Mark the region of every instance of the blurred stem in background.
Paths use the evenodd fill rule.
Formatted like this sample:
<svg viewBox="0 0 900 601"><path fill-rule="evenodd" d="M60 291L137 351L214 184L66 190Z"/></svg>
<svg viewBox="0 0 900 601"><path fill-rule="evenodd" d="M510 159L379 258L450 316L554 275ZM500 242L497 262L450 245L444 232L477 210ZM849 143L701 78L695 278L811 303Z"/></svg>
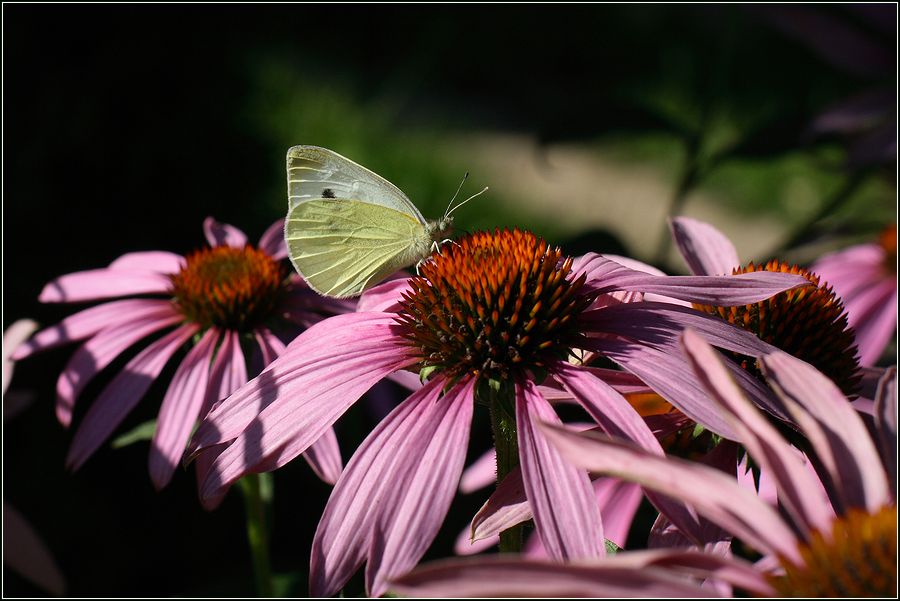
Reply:
<svg viewBox="0 0 900 601"><path fill-rule="evenodd" d="M273 482L271 473L262 473L247 475L239 481L240 489L244 495L248 541L250 548L257 593L261 597L272 597L274 593L273 580L269 550L269 525L268 516L270 511L273 491Z"/></svg>

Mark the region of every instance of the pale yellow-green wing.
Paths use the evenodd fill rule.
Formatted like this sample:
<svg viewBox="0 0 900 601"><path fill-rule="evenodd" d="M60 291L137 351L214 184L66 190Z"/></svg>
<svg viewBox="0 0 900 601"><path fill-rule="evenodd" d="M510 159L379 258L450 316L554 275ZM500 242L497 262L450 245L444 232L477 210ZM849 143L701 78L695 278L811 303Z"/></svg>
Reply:
<svg viewBox="0 0 900 601"><path fill-rule="evenodd" d="M313 290L328 296L343 298L356 296L397 270L407 267L427 256L431 242L423 224L411 215L385 206L356 200L323 198L304 201L291 208L285 223L285 238L291 261Z"/></svg>

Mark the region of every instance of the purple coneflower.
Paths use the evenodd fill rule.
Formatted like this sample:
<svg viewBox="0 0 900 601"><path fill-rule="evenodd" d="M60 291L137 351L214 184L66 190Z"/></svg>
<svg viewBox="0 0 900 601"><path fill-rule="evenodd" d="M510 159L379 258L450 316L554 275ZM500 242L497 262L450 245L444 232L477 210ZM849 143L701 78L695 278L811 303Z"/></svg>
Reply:
<svg viewBox="0 0 900 601"><path fill-rule="evenodd" d="M765 273L728 277L668 277L644 274L592 254L575 262L531 234L516 230L474 233L444 247L410 279L399 303L396 292L404 282L389 283L393 296L376 301L377 293L359 301L367 311L333 317L305 331L272 365L210 412L189 446L194 455L226 443L200 493L213 498L243 474L279 468L304 450L374 383L402 368L417 371L427 382L386 417L358 448L332 492L313 542L310 583L313 596L334 595L365 560L367 592L375 597L385 592L387 580L411 569L426 551L445 517L462 471L475 401L491 406L500 478L518 465L543 546L554 561L603 556L604 539L599 509L586 471L567 464L537 428L539 422L560 423L553 408L537 389L544 377L567 390L607 432L626 437L661 455L657 440L628 402L592 370L567 361L576 348L601 353L645 378L676 406L705 415L708 400L691 378L684 357L675 352L678 333L686 326L697 327L715 344L732 351L756 354L772 349L752 335L688 308L651 302L621 303L612 294L650 292L697 302L750 303L807 282L791 275ZM657 497L671 519L690 532L690 513Z"/></svg>
<svg viewBox="0 0 900 601"><path fill-rule="evenodd" d="M850 326L854 329L860 354L860 363L869 366L876 363L893 337L897 323L897 238L896 225L891 225L882 232L878 243L861 244L821 257L810 268L830 284L841 298L847 310Z"/></svg>
<svg viewBox="0 0 900 601"><path fill-rule="evenodd" d="M711 303L696 303L695 308L723 319L755 334L761 339L784 351L809 363L830 377L849 395L860 391L861 374L854 331L848 326L848 317L840 298L815 272L774 259L758 266L751 262L743 266L733 245L725 236L710 224L684 217L671 219L670 225L676 245L693 273L697 275L717 275L762 272L791 273L805 277L813 286L783 292L766 300L741 306L724 306ZM758 374L754 361L736 357L750 371Z"/></svg>
<svg viewBox="0 0 900 601"><path fill-rule="evenodd" d="M285 344L276 336L277 331L295 332L331 314L353 309L351 304L323 299L308 289L297 276L290 276L281 259L286 258L282 219L269 227L256 246L248 244L245 234L235 227L206 218L203 227L209 246L185 256L163 251L125 253L106 268L67 274L47 283L40 296L41 302L79 302L133 296L141 297L110 301L75 313L54 326L42 330L17 350L13 358L21 359L36 352L72 342L86 340L73 355L58 380L56 410L59 421L68 428L76 400L90 381L120 355L151 335L167 331L129 361L92 403L74 436L66 461L70 469L78 469L103 443L141 399L167 363L186 344L192 347L179 365L162 402L150 450L149 471L156 489L162 489L170 480L197 421L209 408L248 380L248 370L255 374L283 351ZM334 431L326 430L307 457L320 478L334 483L342 466ZM248 367L244 351L255 351L257 365Z"/></svg>
<svg viewBox="0 0 900 601"><path fill-rule="evenodd" d="M621 581L646 575L645 585L660 595L681 594L657 586L661 577L685 586L698 584L697 577L719 579L759 595L815 597L896 596L896 415L897 407L896 370L890 370L882 380L876 403L877 440L873 441L858 413L834 384L811 366L779 351L761 358L766 376L807 439L815 460L812 467L800 451L790 445L747 398L717 354L702 338L689 331L684 334L684 346L699 379L707 387L721 416L732 424L751 457L773 477L780 511L726 474L698 463L653 455L631 443L592 433L581 433L552 424L541 427L548 439L570 462L588 470L632 481L685 503L763 555L750 573L744 561L684 551L627 552L606 560L558 566L531 560L501 559L494 562L454 560L421 567L391 587L412 596L522 595L528 584L540 580L541 593L548 596L618 596ZM645 594L641 589L625 595Z"/></svg>

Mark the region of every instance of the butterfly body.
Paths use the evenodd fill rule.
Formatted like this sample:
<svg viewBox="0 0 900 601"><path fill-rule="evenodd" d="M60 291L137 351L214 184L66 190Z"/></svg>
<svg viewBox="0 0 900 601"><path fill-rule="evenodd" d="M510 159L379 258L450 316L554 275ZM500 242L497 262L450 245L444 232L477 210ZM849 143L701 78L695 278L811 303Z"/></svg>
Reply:
<svg viewBox="0 0 900 601"><path fill-rule="evenodd" d="M427 257L452 231L452 216L428 221L400 190L373 172L327 149L311 146L295 146L288 151L287 160L289 211L285 224L285 238L292 263L313 290L326 296L345 298L356 296L398 270L414 265Z"/></svg>

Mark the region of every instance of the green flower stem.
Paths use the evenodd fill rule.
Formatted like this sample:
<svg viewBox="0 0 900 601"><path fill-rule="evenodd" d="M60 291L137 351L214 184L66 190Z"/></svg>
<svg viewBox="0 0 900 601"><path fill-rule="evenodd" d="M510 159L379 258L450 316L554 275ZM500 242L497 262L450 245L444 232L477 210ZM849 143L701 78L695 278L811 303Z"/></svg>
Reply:
<svg viewBox="0 0 900 601"><path fill-rule="evenodd" d="M504 383L498 386L488 388L489 405L496 452L497 470L497 479L498 485L519 463L517 436L515 413L515 398L512 386ZM500 533L500 552L517 553L522 551L524 543L524 524L518 524Z"/></svg>
<svg viewBox="0 0 900 601"><path fill-rule="evenodd" d="M257 592L259 597L272 597L274 593L272 573L269 551L269 526L267 520L267 511L270 505L272 492L272 483L271 474L264 473L260 474L250 474L239 480L240 488L243 494L245 503L247 526L247 533L252 559Z"/></svg>

